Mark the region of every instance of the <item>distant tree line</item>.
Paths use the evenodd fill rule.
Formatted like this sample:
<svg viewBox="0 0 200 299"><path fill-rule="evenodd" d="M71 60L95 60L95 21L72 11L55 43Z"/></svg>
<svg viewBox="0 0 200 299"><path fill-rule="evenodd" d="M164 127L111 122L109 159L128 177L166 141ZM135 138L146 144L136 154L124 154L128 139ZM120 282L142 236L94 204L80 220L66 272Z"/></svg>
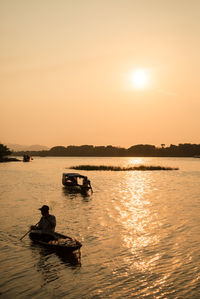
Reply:
<svg viewBox="0 0 200 299"><path fill-rule="evenodd" d="M10 151L9 149L6 145L0 144L0 162L4 162L15 161L21 161L17 159L12 157L13 158L8 158L8 155L9 157L12 153L11 149Z"/></svg>
<svg viewBox="0 0 200 299"><path fill-rule="evenodd" d="M0 159L4 158L6 156L11 155L11 151L9 149L6 145L0 144Z"/></svg>
<svg viewBox="0 0 200 299"><path fill-rule="evenodd" d="M165 144L161 144L161 147L157 147L153 145L145 144L140 144L132 146L128 148L115 147L111 145L105 146L99 146L87 145L75 146L71 145L66 147L62 146L57 146L53 147L49 150L35 151L25 151L13 152L13 154L17 156L27 154L31 156L43 156L41 157L48 156L54 157L65 156L82 156L87 157L85 156L114 157L141 157L139 156L146 157L189 157L200 156L200 144L194 144L186 143L182 144L174 145L172 144L166 148Z"/></svg>

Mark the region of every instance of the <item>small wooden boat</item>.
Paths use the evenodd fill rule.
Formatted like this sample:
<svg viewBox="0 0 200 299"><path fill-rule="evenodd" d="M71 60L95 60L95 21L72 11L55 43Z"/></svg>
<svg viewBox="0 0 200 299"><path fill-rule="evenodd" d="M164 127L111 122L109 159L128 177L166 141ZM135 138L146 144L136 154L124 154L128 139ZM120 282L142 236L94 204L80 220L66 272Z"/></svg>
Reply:
<svg viewBox="0 0 200 299"><path fill-rule="evenodd" d="M90 190L93 192L90 182L90 180L88 180L87 176L80 175L79 173L63 173L62 178L62 183L68 190L73 191L79 192L86 193Z"/></svg>
<svg viewBox="0 0 200 299"><path fill-rule="evenodd" d="M25 154L24 156L23 154L23 162L30 162L31 158L29 155Z"/></svg>
<svg viewBox="0 0 200 299"><path fill-rule="evenodd" d="M78 241L75 239L56 232L51 234L45 233L43 233L39 230L32 230L29 234L30 239L35 243L39 244L47 248L60 253L69 253L79 249L82 247L82 244Z"/></svg>

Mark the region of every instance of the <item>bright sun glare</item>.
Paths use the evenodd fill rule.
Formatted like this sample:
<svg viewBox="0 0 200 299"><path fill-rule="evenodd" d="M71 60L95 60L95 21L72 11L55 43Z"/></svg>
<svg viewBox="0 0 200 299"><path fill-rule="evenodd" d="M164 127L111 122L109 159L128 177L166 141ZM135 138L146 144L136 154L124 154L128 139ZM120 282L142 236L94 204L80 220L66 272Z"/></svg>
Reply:
<svg viewBox="0 0 200 299"><path fill-rule="evenodd" d="M132 71L131 78L131 82L134 88L141 89L143 89L147 87L149 82L149 79L147 71L143 69L138 69L133 72Z"/></svg>

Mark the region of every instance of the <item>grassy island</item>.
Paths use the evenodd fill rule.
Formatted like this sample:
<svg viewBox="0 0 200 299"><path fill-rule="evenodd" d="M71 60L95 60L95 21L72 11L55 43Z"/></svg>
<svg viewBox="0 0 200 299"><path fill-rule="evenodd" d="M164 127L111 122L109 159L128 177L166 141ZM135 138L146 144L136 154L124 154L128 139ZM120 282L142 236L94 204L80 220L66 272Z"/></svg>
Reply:
<svg viewBox="0 0 200 299"><path fill-rule="evenodd" d="M80 165L78 166L73 166L69 168L72 169L78 170L97 171L145 171L164 170L178 170L178 168L167 167L159 166L150 166L144 165L134 166L124 167L116 166L112 166L98 165L100 166L92 165Z"/></svg>

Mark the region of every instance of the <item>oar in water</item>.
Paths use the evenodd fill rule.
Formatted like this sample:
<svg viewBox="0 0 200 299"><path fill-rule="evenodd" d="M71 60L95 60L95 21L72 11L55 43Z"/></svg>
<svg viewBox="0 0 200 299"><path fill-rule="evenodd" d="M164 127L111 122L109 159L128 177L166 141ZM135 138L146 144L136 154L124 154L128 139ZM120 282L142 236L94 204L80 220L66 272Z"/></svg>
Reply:
<svg viewBox="0 0 200 299"><path fill-rule="evenodd" d="M31 229L23 235L20 239L21 240L33 229ZM36 226L39 222L35 225Z"/></svg>

